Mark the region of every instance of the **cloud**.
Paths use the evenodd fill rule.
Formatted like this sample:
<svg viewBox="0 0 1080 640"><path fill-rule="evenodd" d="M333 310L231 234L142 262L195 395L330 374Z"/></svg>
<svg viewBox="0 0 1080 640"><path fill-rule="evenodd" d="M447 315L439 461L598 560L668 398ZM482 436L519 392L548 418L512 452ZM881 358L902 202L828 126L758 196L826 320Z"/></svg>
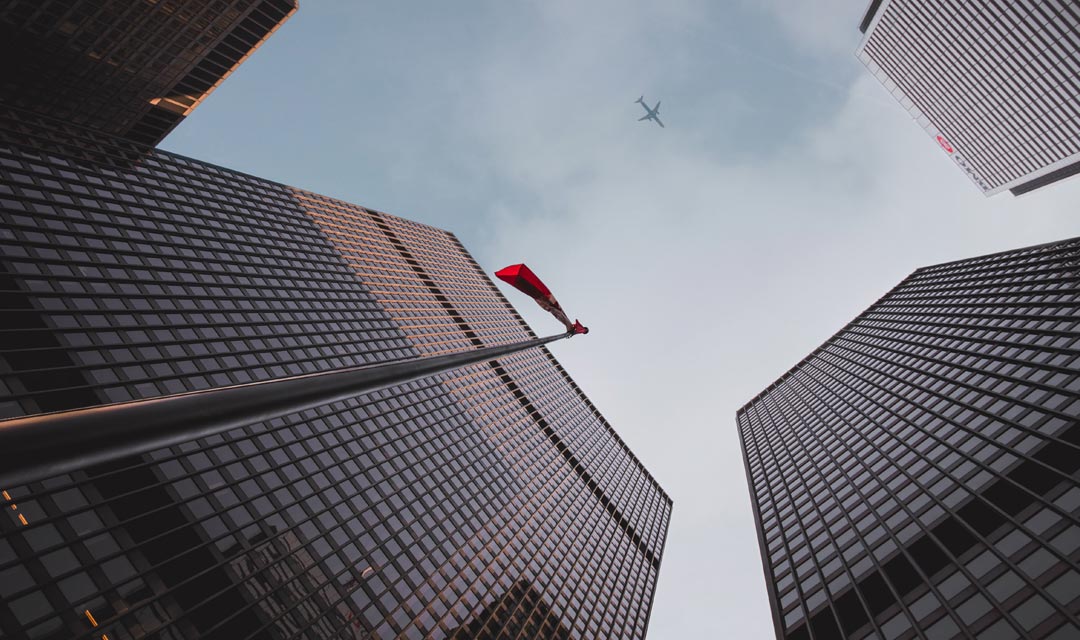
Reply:
<svg viewBox="0 0 1080 640"><path fill-rule="evenodd" d="M746 6L769 14L784 31L788 41L806 52L822 54L850 55L861 37L858 27L870 2L857 2L850 0L816 0L810 3L803 0L743 0Z"/></svg>

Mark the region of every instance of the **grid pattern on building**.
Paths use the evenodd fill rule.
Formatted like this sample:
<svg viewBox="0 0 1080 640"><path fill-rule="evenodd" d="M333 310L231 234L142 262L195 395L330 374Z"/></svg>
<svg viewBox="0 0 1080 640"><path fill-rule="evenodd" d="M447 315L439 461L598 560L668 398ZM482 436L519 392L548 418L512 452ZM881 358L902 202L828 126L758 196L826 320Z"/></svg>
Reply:
<svg viewBox="0 0 1080 640"><path fill-rule="evenodd" d="M484 625L493 623L509 630L512 637L531 638L542 637L554 640L563 640L569 637L569 632L560 626L544 628L530 624L530 619L514 620L515 612L522 610L532 610L542 605L539 592L527 582L517 583L504 595L489 607L490 614L487 610L474 621L451 632L450 637L465 639L483 637L486 633Z"/></svg>
<svg viewBox="0 0 1080 640"><path fill-rule="evenodd" d="M370 286L380 305L390 314L418 351L426 355L435 355L515 342L535 337L512 309L451 233L309 192L293 189L295 197L333 243L358 276Z"/></svg>
<svg viewBox="0 0 1080 640"><path fill-rule="evenodd" d="M534 336L455 238L447 232L308 192L296 190L298 198L365 282L373 283L373 292L421 352L436 354L528 339ZM651 566L657 569L668 512L657 507L664 501L647 472L545 348L534 352L502 359L492 370L490 384L511 388L517 396L530 398L523 406L580 477ZM500 422L491 422L490 406L474 407L466 393L459 399L473 409L473 419L493 429L501 429ZM656 583L646 570L638 587L650 594ZM571 401L559 390L569 384L583 401ZM627 515L642 523L645 528L639 532ZM617 582L604 588L619 590ZM627 596L638 597L632 588Z"/></svg>
<svg viewBox="0 0 1080 640"><path fill-rule="evenodd" d="M296 0L159 0L152 2L105 2L90 0L5 0L0 3L0 55L7 62L0 83L0 103L31 110L125 137L148 147L155 145L296 11Z"/></svg>
<svg viewBox="0 0 1080 640"><path fill-rule="evenodd" d="M549 438L560 448L572 452L568 459L619 525L630 537L653 566L658 567L670 511L662 508L665 498L647 471L594 406L584 396L566 373L549 353L539 352L504 358L504 380L530 399L530 407L537 421L549 430ZM569 402L558 391L568 384L584 402Z"/></svg>
<svg viewBox="0 0 1080 640"><path fill-rule="evenodd" d="M737 413L777 635L784 639L868 638L1080 638L1080 485L1080 295L1080 239L919 269Z"/></svg>
<svg viewBox="0 0 1080 640"><path fill-rule="evenodd" d="M289 188L167 154L155 154L129 172L104 167L89 171L75 159L20 154L8 148L3 156L6 240L3 253L6 275L43 320L32 332L56 343L48 346L22 331L5 346L5 357L16 376L5 391L9 413L34 413L51 408L36 386L53 387L75 366L85 381L62 386L60 392L90 390L106 401L119 401L408 357L415 353L369 291L341 261L339 254L296 202ZM78 133L73 127L58 131L41 129L29 142Z"/></svg>
<svg viewBox="0 0 1080 640"><path fill-rule="evenodd" d="M23 487L4 487L0 545L0 631L36 638L115 638L412 637L520 636L644 638L672 503L544 348ZM6 416L70 408L513 341L532 334L451 234L167 153L154 152L128 168L86 162L85 158L126 152L123 142L54 122L41 126L23 113L7 112L0 119L0 291L9 323L0 328L0 399ZM400 310L418 300L414 321Z"/></svg>
<svg viewBox="0 0 1080 640"><path fill-rule="evenodd" d="M1069 0L1026 0L1020 3L1004 0L892 0L882 3L859 51L859 58L970 177L988 194L1026 182L1032 175L1080 162L1080 6Z"/></svg>

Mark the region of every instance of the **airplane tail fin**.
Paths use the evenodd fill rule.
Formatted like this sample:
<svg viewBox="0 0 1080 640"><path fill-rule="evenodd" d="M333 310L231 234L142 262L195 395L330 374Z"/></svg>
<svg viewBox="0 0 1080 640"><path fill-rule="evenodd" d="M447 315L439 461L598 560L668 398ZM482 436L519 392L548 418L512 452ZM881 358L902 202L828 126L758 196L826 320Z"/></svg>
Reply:
<svg viewBox="0 0 1080 640"><path fill-rule="evenodd" d="M637 103L642 103L643 101L643 95L642 95L634 102Z"/></svg>

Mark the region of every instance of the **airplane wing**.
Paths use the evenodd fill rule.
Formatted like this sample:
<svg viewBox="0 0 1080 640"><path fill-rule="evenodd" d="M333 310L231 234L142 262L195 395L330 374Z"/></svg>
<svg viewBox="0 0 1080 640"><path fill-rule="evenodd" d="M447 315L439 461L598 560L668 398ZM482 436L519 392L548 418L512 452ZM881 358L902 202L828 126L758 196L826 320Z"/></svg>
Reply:
<svg viewBox="0 0 1080 640"><path fill-rule="evenodd" d="M659 108L661 103L659 100L656 105L652 110L653 113L658 113Z"/></svg>
<svg viewBox="0 0 1080 640"><path fill-rule="evenodd" d="M653 116L650 114L646 114L646 115L638 119L638 121L642 121L650 119Z"/></svg>

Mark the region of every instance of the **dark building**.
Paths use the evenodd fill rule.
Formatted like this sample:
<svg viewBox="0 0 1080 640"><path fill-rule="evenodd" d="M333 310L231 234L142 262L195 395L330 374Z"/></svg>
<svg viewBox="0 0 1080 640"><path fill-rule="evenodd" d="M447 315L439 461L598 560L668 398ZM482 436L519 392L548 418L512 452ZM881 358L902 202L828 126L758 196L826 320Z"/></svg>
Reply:
<svg viewBox="0 0 1080 640"><path fill-rule="evenodd" d="M5 61L0 80L0 104L25 109L122 137L145 148L154 147L296 10L296 0L29 0L0 0L0 58Z"/></svg>
<svg viewBox="0 0 1080 640"><path fill-rule="evenodd" d="M672 502L548 351L539 348L213 436L21 486L0 487L0 636L15 638L367 638L514 637L533 632L555 638L641 638L645 635ZM160 151L116 134L106 102L99 120L66 119L67 98L53 106L45 99L0 107L0 418L27 415L516 342L535 336L451 233L344 202ZM160 2L98 4L149 11L183 4ZM244 3L245 10L266 12L269 3Z"/></svg>
<svg viewBox="0 0 1080 640"><path fill-rule="evenodd" d="M644 637L672 503L547 350L541 348L213 437L22 487L6 487L0 556L0 629L10 637L222 637L439 637L466 626L523 582L536 589L505 617L507 628L569 629L570 637ZM0 288L4 309L0 332L0 405L6 417L58 410L520 341L534 336L452 234L343 202L158 151L128 169L86 163L77 152L91 146L107 154L114 143L104 135L8 113L0 125ZM485 621L490 637L514 637ZM65 140L76 150L62 156Z"/></svg>
<svg viewBox="0 0 1080 640"><path fill-rule="evenodd" d="M1080 6L1074 0L872 0L860 26L865 35L856 55L987 197L1007 189L1016 196L1080 173Z"/></svg>
<svg viewBox="0 0 1080 640"><path fill-rule="evenodd" d="M1080 485L1080 238L919 269L745 406L737 416L777 638L788 640L849 638L1006 640L1015 638L1080 639Z"/></svg>

